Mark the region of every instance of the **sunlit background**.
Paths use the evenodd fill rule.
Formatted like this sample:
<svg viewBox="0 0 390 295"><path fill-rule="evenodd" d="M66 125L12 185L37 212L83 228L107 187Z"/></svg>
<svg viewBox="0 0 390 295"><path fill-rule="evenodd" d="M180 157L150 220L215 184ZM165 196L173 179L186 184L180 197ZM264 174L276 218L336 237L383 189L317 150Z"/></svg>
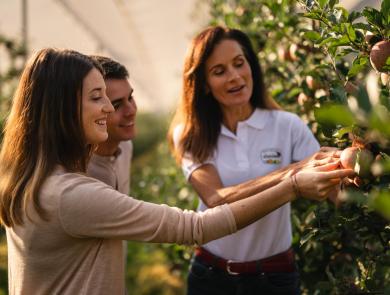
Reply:
<svg viewBox="0 0 390 295"><path fill-rule="evenodd" d="M0 0L0 32L6 36L25 42L29 53L49 46L61 48L71 48L87 54L102 54L110 56L127 66L130 71L132 83L135 89L136 99L141 111L148 112L169 112L176 103L181 91L180 78L185 52L191 37L208 23L209 17L208 13L207 0L63 0ZM358 10L367 5L377 7L380 1L343 0L339 2L349 10ZM7 60L0 50L0 70L6 66Z"/></svg>
<svg viewBox="0 0 390 295"><path fill-rule="evenodd" d="M286 3L293 3L294 0L182 0L0 0L0 39L0 51L0 124L4 121L9 109L9 102L25 59L24 51L19 53L16 44L27 51L27 58L34 52L44 47L70 48L86 54L100 54L109 56L122 63L129 69L131 82L135 90L135 97L138 105L137 134L134 144L134 154L132 169L131 195L144 200L159 203L165 203L183 208L196 209L197 197L170 156L165 138L167 123L180 97L182 68L187 47L192 37L212 21L211 10L222 3L222 10L237 6L268 2L283 3L284 7L277 6L277 10L288 11ZM145 295L184 295L185 279L193 248L175 245L136 243L129 242L128 250L126 282L130 294ZM287 93L297 110L304 109L293 100L303 89L306 68L315 67L304 57L295 62L296 76L291 70L292 61L279 61L276 47L292 45L288 41L302 42L302 35L287 36L282 35L283 40L276 40L274 46L258 54L266 62L276 63L277 71L272 72L269 76L291 84L277 86ZM7 295L7 250L4 229L0 227L0 295ZM372 104L378 97L378 74L370 68L358 77L367 90ZM350 12L360 11L367 6L379 9L381 2L390 0L340 0L340 5ZM315 263L322 255L308 255L302 250L300 257L308 258L314 266L310 274L320 267ZM314 239L317 250L325 253L327 248ZM314 217L310 215L300 215L302 224ZM319 283L316 276L305 280L314 284ZM292 85L299 88L297 93L288 88ZM257 28L269 33L263 26ZM350 63L353 57L345 57ZM259 38L268 38L260 33ZM297 236L296 245L302 236ZM10 52L18 57L10 57ZM16 69L8 74L9 69ZM303 295L315 294L307 292ZM336 237L333 242L338 243Z"/></svg>
<svg viewBox="0 0 390 295"><path fill-rule="evenodd" d="M207 11L206 6L194 0L146 0L36 0L32 1L24 0L0 0L0 32L5 35L26 42L29 53L48 46L63 48L71 48L87 54L102 54L110 56L126 65L130 71L131 80L134 85L137 100L141 110L156 112L167 111L177 99L180 89L180 79L181 69L188 41L207 21ZM0 69L7 61L0 55Z"/></svg>

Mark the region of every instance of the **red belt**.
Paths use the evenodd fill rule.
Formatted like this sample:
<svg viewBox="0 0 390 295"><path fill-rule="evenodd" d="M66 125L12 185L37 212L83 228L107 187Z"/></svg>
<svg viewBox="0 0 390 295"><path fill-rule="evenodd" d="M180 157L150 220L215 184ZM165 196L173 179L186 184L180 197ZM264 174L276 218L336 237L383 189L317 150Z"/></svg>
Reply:
<svg viewBox="0 0 390 295"><path fill-rule="evenodd" d="M295 272L294 253L291 248L284 252L262 259L254 261L242 262L237 262L230 260L226 260L220 257L214 255L203 248L197 248L195 251L195 258L208 265L225 271L232 275L245 274L250 274L266 272Z"/></svg>

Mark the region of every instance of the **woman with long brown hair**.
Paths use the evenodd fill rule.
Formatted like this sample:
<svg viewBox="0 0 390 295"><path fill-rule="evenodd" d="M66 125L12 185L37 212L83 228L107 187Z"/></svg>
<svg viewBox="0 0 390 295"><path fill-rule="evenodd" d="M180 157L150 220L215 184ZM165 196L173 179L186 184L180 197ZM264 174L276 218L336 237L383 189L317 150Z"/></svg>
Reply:
<svg viewBox="0 0 390 295"><path fill-rule="evenodd" d="M164 205L157 205L137 200L120 193L104 183L84 175L91 152L95 145L107 139L106 116L114 110L106 94L106 88L100 66L87 56L71 50L59 50L47 48L37 52L29 61L22 74L5 128L0 157L0 222L6 230L8 248L9 294L125 294L124 276L123 239L150 242L166 242L186 244L201 244L234 232L268 213L271 209L263 202L272 195L283 193L284 198L280 200L281 204L297 197L293 190L299 186L302 192L312 189L316 191L314 198L322 199L325 191L320 191L321 186L332 187L342 177L352 173L348 170L327 172L321 167L309 173L300 173L296 184L288 179L275 188L242 201L217 207L201 213L186 211ZM320 186L312 184L311 176L322 179Z"/></svg>
<svg viewBox="0 0 390 295"><path fill-rule="evenodd" d="M251 195L274 188L290 176L294 183L299 177L299 172L311 166L321 165L332 162L326 169L338 169L338 152L331 148L322 148L318 153L319 145L311 132L298 116L281 110L267 93L262 71L256 54L247 35L239 30L217 26L207 28L198 34L192 41L184 63L182 98L170 128L169 135L174 155L182 167L185 175L200 197L199 211L244 199ZM299 275L294 262L294 254L290 247L292 240L290 217L290 202L279 202L285 196L275 194L267 200L267 206L273 209L263 218L234 234L208 243L197 249L188 279L188 295L265 294L299 294ZM327 193L331 192L328 186Z"/></svg>

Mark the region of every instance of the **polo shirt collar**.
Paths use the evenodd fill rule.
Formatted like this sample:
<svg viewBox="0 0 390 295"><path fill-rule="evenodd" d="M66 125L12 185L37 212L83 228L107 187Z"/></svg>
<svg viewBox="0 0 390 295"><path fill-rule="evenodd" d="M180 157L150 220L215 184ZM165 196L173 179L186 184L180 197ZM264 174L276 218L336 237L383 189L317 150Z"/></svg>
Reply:
<svg viewBox="0 0 390 295"><path fill-rule="evenodd" d="M253 128L258 129L260 130L264 128L269 118L270 112L270 110L256 108L252 114L247 120L240 122L239 121L238 127L245 125L249 126ZM221 125L221 134L231 137L235 137L233 133L222 124Z"/></svg>

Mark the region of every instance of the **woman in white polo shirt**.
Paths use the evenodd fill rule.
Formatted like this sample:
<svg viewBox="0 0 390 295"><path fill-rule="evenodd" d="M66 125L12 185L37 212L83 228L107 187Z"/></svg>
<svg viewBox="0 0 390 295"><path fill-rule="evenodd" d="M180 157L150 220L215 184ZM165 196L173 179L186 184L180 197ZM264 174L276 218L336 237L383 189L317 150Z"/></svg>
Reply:
<svg viewBox="0 0 390 295"><path fill-rule="evenodd" d="M200 197L199 211L222 204L229 203L276 185L286 177L293 174L316 161L317 165L329 161L329 157L337 157L338 153L333 149L324 149L311 158L309 158L321 148L311 132L298 116L281 110L267 95L259 62L248 37L241 31L217 26L205 29L193 39L185 61L183 77L182 101L171 124L170 138L173 142L173 152L183 169L185 175ZM290 219L290 203L286 203L256 222L232 235L210 242L197 249L188 280L188 295L265 294L299 294L299 275L294 262L294 255L291 249L292 237ZM277 196L268 202L278 200Z"/></svg>

